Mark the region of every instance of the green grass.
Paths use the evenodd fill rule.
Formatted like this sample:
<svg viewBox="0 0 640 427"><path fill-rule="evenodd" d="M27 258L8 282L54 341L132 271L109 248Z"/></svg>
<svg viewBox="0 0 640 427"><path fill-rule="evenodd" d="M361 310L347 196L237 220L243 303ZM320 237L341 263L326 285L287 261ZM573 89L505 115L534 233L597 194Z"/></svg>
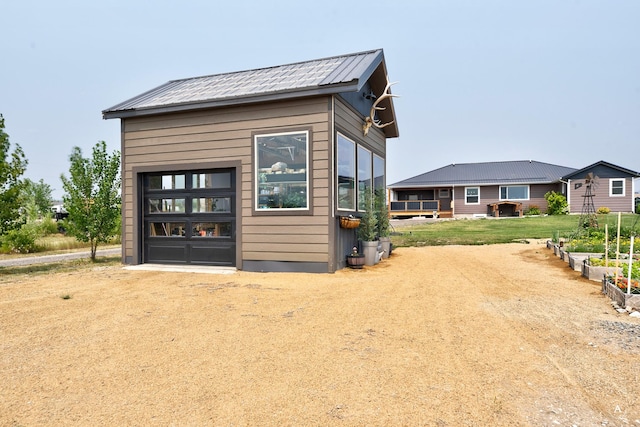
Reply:
<svg viewBox="0 0 640 427"><path fill-rule="evenodd" d="M26 275L30 276L39 275L46 275L51 273L72 272L76 272L85 269L100 267L116 266L121 264L121 257L117 256L109 257L98 257L94 263L88 258L41 264L35 264L23 266L18 266L0 267L0 283L6 280L10 280L13 276Z"/></svg>
<svg viewBox="0 0 640 427"><path fill-rule="evenodd" d="M555 233L562 237L567 238L578 230L579 215L559 215L557 216L540 216L517 218L487 219L465 219L433 222L397 227L391 238L393 245L397 247L418 246L456 245L477 245L507 243L535 239L552 239ZM598 215L598 223L603 230L607 223L610 234L616 232L617 214ZM640 233L640 215L628 214L622 214L622 227L635 227L636 232Z"/></svg>

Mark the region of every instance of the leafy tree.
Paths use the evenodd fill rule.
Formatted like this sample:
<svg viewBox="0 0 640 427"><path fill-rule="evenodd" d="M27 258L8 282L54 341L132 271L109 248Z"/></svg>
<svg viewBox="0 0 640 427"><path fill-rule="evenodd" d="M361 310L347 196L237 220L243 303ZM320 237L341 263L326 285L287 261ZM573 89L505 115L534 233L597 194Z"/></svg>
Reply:
<svg viewBox="0 0 640 427"><path fill-rule="evenodd" d="M17 144L14 150L10 154L10 148L9 135L4 131L5 125L4 118L0 113L0 235L3 235L9 231L20 227L22 223L20 219L20 213L21 201L20 196L23 183L20 178L25 172L28 162L21 147Z"/></svg>
<svg viewBox="0 0 640 427"><path fill-rule="evenodd" d="M51 216L51 207L53 203L52 191L51 187L42 180L35 182L27 178L24 180L23 195L23 206L25 209L28 220L33 221L33 220Z"/></svg>
<svg viewBox="0 0 640 427"><path fill-rule="evenodd" d="M550 215L558 215L567 214L567 208L568 204L565 196L560 193L553 191L545 193L544 197L546 200L548 205L547 212Z"/></svg>
<svg viewBox="0 0 640 427"><path fill-rule="evenodd" d="M110 157L106 151L106 145L105 141L100 141L93 149L93 155L91 159L82 157L82 150L78 147L74 147L70 156L70 177L60 176L66 193L63 197L64 205L69 214L67 221L68 228L66 232L83 242L89 242L91 247L91 259L95 261L96 250L99 243L105 243L118 232L117 227L120 214L120 198L119 194L120 184L119 170L120 166L120 153L115 150Z"/></svg>

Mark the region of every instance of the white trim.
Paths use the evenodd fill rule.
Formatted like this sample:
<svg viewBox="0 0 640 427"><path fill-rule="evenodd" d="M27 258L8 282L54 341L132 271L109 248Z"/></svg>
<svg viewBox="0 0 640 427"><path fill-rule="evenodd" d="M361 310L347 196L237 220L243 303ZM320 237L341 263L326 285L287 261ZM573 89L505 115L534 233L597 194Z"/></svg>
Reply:
<svg viewBox="0 0 640 427"><path fill-rule="evenodd" d="M609 197L624 197L626 193L626 179L624 178L610 178L609 181ZM613 194L613 183L618 181L622 181L622 194Z"/></svg>
<svg viewBox="0 0 640 427"><path fill-rule="evenodd" d="M357 146L358 144L353 140L340 132L336 132L337 135L336 140L336 151L335 155L336 163L335 174L334 178L335 182L335 188L336 210L342 211L355 212L357 208ZM341 207L338 199L340 194L339 189L339 178L338 174L340 173L339 166L339 150L337 146L341 137L353 145L353 159L354 161L353 168L354 189L353 187L354 195L354 199L353 206L349 208Z"/></svg>
<svg viewBox="0 0 640 427"><path fill-rule="evenodd" d="M465 205L480 205L480 199L481 201L480 194L480 188L482 187L476 186L468 186L470 187L465 187L465 195L464 197ZM477 193L478 201L474 203L469 203L467 200L468 196L467 191L469 189L477 189L478 195ZM471 196L474 197L476 196Z"/></svg>
<svg viewBox="0 0 640 427"><path fill-rule="evenodd" d="M500 185L499 188L499 199L500 201L507 200L522 200L526 201L530 200L530 185ZM507 197L508 195L508 188L510 188L511 187L526 187L527 189L527 197L525 198L520 199L509 197L505 199L502 198L502 193L501 189L503 188L507 188Z"/></svg>

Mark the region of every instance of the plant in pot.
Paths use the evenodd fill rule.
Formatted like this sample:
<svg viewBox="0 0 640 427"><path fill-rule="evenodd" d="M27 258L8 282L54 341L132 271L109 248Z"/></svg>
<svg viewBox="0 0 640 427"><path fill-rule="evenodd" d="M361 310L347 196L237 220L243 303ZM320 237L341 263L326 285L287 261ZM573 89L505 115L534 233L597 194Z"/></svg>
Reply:
<svg viewBox="0 0 640 427"><path fill-rule="evenodd" d="M376 240L378 231L377 226L377 216L375 210L373 197L370 189L365 189L362 201L364 212L361 218L360 225L358 228L358 237L361 242L362 248L365 258L365 265L375 265L378 253L378 241Z"/></svg>
<svg viewBox="0 0 640 427"><path fill-rule="evenodd" d="M383 252L382 258L388 258L391 252L390 229L390 224L389 213L384 189L378 189L376 192L375 205L376 203L377 227L377 232Z"/></svg>
<svg viewBox="0 0 640 427"><path fill-rule="evenodd" d="M349 267L356 269L361 269L365 263L365 257L363 253L358 252L358 248L354 245L351 252L347 257L347 263Z"/></svg>

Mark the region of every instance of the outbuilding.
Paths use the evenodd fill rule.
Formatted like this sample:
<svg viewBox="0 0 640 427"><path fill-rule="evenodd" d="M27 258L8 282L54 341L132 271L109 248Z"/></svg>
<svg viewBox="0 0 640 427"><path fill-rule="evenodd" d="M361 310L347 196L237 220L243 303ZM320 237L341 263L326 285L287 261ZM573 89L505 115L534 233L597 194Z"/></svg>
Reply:
<svg viewBox="0 0 640 427"><path fill-rule="evenodd" d="M235 267L247 271L333 272L345 266L346 256L356 241L355 230L340 227L340 216L359 216L362 208L359 202L365 192L385 188L386 140L399 134L383 50L363 52L272 67L171 81L103 111L104 119L120 118L121 124L123 227L123 263L136 265L144 263Z"/></svg>

